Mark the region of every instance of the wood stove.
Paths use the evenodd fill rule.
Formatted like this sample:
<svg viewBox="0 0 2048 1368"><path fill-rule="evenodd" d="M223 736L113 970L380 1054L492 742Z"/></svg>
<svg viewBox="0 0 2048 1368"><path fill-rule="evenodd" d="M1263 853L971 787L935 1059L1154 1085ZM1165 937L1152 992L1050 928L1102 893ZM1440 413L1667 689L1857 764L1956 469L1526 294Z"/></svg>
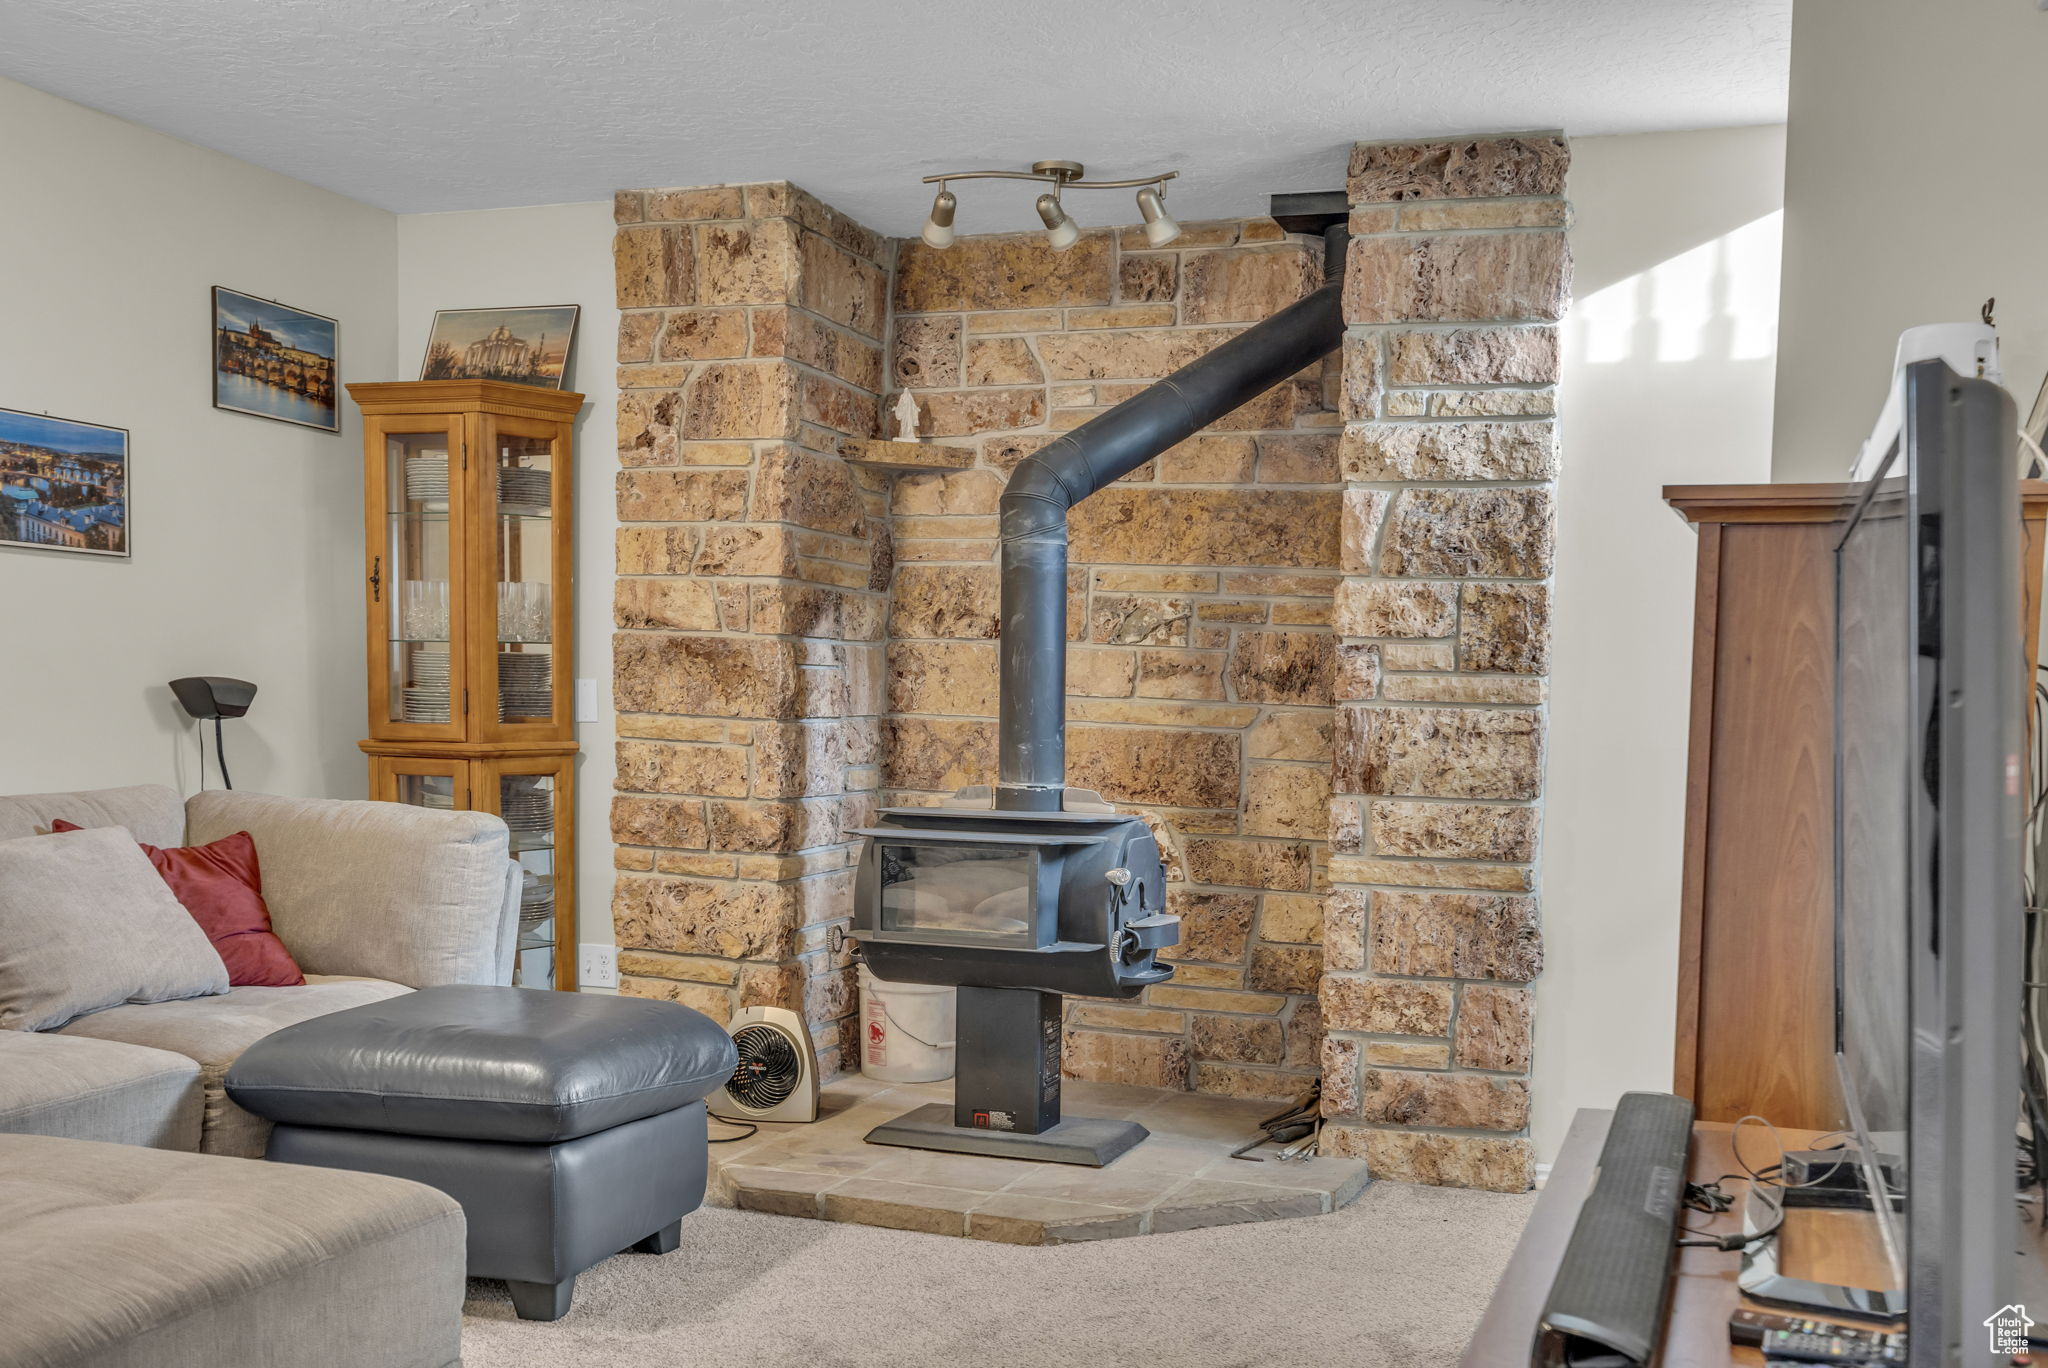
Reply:
<svg viewBox="0 0 2048 1368"><path fill-rule="evenodd" d="M1155 838L1142 820L1091 804L1086 810L1052 812L962 808L884 809L878 826L857 831L866 840L857 880L854 929L869 967L884 980L958 986L955 1102L950 1110L937 1104L880 1127L871 1141L1102 1164L1144 1138L1144 1129L1129 1122L1062 1121L1060 1099L1061 998L1068 993L1127 999L1173 975L1156 954L1178 941L1178 918L1165 912L1165 877Z"/></svg>

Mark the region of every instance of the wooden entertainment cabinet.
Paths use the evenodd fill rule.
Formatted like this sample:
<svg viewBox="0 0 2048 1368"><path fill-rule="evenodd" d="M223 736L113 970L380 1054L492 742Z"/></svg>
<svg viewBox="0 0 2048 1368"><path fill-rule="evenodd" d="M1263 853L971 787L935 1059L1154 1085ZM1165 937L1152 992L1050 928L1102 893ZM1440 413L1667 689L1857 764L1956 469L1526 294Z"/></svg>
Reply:
<svg viewBox="0 0 2048 1368"><path fill-rule="evenodd" d="M1749 1114L1770 1118L1786 1145L1797 1148L1844 1124L1833 1068L1833 868L1834 549L1851 486L1835 484L1666 487L1665 498L1699 532L1673 1090L1696 1104L1688 1176L1701 1183L1738 1170L1733 1123ZM1514 1254L1462 1359L1461 1368L1524 1368L1560 1261L1594 1180L1612 1112L1578 1112ZM1744 1300L1737 1286L1740 1256L1715 1249L1679 1249L1657 1360L1662 1368L1763 1364L1757 1350L1728 1343L1728 1317ZM1871 1211L1797 1208L1787 1212L1778 1250L1790 1277L1879 1288L1893 1281ZM2028 660L2038 659L2044 526L2048 526L2048 481L2023 481L2020 633ZM2022 1284L2030 1294L2048 1287L2048 1237L2039 1221L2022 1221ZM1723 1235L1739 1228L1735 1212L1709 1217L1688 1210L1684 1221L1701 1233ZM1752 1166L1771 1160L1769 1131L1751 1125L1740 1138Z"/></svg>
<svg viewBox="0 0 2048 1368"><path fill-rule="evenodd" d="M1673 1091L1693 1099L1700 1122L1732 1122L1752 1112L1787 1128L1828 1131L1843 1124L1832 1064L1833 549L1850 486L1833 483L1666 487L1663 495L1699 533ZM2024 481L2021 631L2029 661L2037 656L2044 520L2048 520L2048 482Z"/></svg>

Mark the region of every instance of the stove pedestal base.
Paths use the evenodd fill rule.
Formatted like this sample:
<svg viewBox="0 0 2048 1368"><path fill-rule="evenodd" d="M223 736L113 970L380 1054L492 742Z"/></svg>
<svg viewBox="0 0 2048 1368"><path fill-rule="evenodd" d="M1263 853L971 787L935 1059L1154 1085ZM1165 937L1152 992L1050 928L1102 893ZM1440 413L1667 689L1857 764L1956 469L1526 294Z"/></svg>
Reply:
<svg viewBox="0 0 2048 1368"><path fill-rule="evenodd" d="M1144 1126L1132 1121L1078 1117L1067 1118L1037 1134L956 1126L951 1105L933 1102L874 1128L865 1137L867 1143L1005 1158L1103 1167L1136 1146L1150 1134Z"/></svg>

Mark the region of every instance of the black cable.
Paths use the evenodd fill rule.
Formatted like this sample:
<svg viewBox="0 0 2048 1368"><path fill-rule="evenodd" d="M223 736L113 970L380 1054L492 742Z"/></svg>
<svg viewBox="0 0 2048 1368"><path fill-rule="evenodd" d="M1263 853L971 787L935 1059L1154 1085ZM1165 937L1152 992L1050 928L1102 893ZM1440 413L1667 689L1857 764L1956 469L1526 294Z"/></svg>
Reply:
<svg viewBox="0 0 2048 1368"><path fill-rule="evenodd" d="M1817 1185L1833 1175L1847 1160L1838 1160L1819 1175L1793 1185L1782 1178L1786 1150L1775 1126L1766 1118L1752 1114L1741 1117L1730 1132L1730 1151L1743 1172L1725 1173L1705 1184L1687 1184L1686 1204L1702 1209L1691 1201L1695 1192L1711 1206L1715 1199L1727 1200L1720 1184L1730 1180L1746 1181L1750 1194L1758 1196L1776 1217L1768 1228L1752 1234L1743 1232L1717 1237L1681 1222L1680 1230L1703 1238L1674 1240L1677 1248L1711 1248L1733 1253L1776 1236L1784 1226L1786 1206L1784 1197L1770 1198L1766 1190L1773 1187L1783 1192ZM1769 1131L1780 1155L1778 1161L1758 1168L1751 1166L1741 1153L1739 1138L1741 1126L1754 1119ZM1829 1132L1816 1137L1820 1142L1843 1136L1836 1145L1811 1145L1814 1150L1848 1149L1847 1139L1842 1132Z"/></svg>
<svg viewBox="0 0 2048 1368"><path fill-rule="evenodd" d="M2048 1225L2048 1074L2044 1074L2044 1063L2037 1048L2036 989L2031 986L2031 973L2038 956L2040 931L2039 910L2030 906L2024 915L2023 963L2029 981L2023 984L2021 1019L2023 1052L2022 1085L2022 1112L2027 1124L2027 1137L2020 1142L2019 1189L2040 1188L2044 1199L2042 1221Z"/></svg>
<svg viewBox="0 0 2048 1368"><path fill-rule="evenodd" d="M728 1125L745 1126L746 1130L740 1134L724 1137L712 1137L707 1140L709 1144L730 1143L750 1138L760 1130L758 1124L714 1114L706 1113L712 1119Z"/></svg>
<svg viewBox="0 0 2048 1368"><path fill-rule="evenodd" d="M1720 1179L1706 1184L1687 1182L1682 1205L1693 1210L1709 1214L1719 1214L1731 1209L1732 1199L1720 1186Z"/></svg>
<svg viewBox="0 0 2048 1368"><path fill-rule="evenodd" d="M1761 1198L1776 1218L1768 1228L1753 1234L1741 1232L1724 1236L1714 1236L1690 1226L1681 1225L1681 1229L1704 1238L1688 1240L1682 1239L1674 1242L1677 1248L1712 1248L1727 1252L1736 1252L1776 1236L1782 1228L1785 1218L1785 1207L1782 1197L1774 1201L1767 1196ZM1736 1178L1750 1182L1750 1190L1754 1193L1765 1187L1778 1186L1770 1183L1760 1183L1743 1175L1724 1175L1723 1178ZM1719 1188L1720 1178L1707 1187Z"/></svg>
<svg viewBox="0 0 2048 1368"><path fill-rule="evenodd" d="M2018 1186L2021 1191L2031 1188L2039 1189L2043 1198L2042 1223L2048 1227L2048 1098L2044 1098L2042 1062L2031 1046L2031 1028L2021 1077L2023 1114L2027 1125L2027 1137L2019 1142Z"/></svg>
<svg viewBox="0 0 2048 1368"><path fill-rule="evenodd" d="M2021 1111L2027 1125L2025 1138L2016 1137L2018 1189L2038 1188L2043 1205L2038 1219L2048 1228L2048 1059L2044 1059L2040 1045L2039 988L2034 981L2042 937L2040 902L2044 892L2036 886L2036 865L2044 808L2048 803L2048 683L2043 683L2048 667L2037 660L2031 700L2031 781L2033 790L2025 827L2029 845L2022 871L2028 906L2023 914L2023 976L2020 1024L2023 1050Z"/></svg>
<svg viewBox="0 0 2048 1368"><path fill-rule="evenodd" d="M217 756L224 787L231 790L232 784L226 764L222 736L222 719L217 715L214 719L215 723Z"/></svg>

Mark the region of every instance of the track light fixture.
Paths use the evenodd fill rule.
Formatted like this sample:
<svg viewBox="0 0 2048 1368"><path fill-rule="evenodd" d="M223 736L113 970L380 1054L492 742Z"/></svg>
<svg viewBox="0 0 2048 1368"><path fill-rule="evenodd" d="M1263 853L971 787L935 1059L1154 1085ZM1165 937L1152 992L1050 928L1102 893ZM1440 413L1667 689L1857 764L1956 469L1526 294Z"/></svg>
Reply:
<svg viewBox="0 0 2048 1368"><path fill-rule="evenodd" d="M1148 244L1154 247L1164 246L1179 237L1182 231L1181 226L1165 209L1163 187L1149 186L1137 190L1136 200L1144 223L1144 231Z"/></svg>
<svg viewBox="0 0 2048 1368"><path fill-rule="evenodd" d="M927 246L943 251L956 240L953 225L957 201L948 188L949 181L968 179L1008 179L1038 181L1053 188L1037 198L1036 209L1047 231L1047 242L1053 251L1065 251L1079 240L1080 228L1064 209L1060 195L1067 189L1114 189L1139 187L1137 199L1148 244L1157 247L1175 240L1183 230L1165 209L1165 182L1179 176L1177 170L1122 180L1092 181L1083 180L1084 167L1076 161L1040 161L1028 171L987 170L944 173L923 178L924 183L940 186L921 236Z"/></svg>
<svg viewBox="0 0 2048 1368"><path fill-rule="evenodd" d="M1059 252L1071 247L1078 241L1080 234L1079 228L1064 211L1057 196L1051 193L1040 195L1036 202L1036 209L1047 230L1048 243L1052 251Z"/></svg>
<svg viewBox="0 0 2048 1368"><path fill-rule="evenodd" d="M930 247L941 250L951 246L955 237L953 226L957 202L955 197L942 183L927 221L921 233L922 240Z"/></svg>

